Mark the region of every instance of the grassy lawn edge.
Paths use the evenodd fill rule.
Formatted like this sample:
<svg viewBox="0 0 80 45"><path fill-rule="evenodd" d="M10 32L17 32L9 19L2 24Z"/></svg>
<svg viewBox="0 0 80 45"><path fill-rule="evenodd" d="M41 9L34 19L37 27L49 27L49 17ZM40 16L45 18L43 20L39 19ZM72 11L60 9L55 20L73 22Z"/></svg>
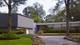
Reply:
<svg viewBox="0 0 80 45"><path fill-rule="evenodd" d="M32 45L32 40L29 38L21 37L23 38L11 40L0 40L0 45Z"/></svg>

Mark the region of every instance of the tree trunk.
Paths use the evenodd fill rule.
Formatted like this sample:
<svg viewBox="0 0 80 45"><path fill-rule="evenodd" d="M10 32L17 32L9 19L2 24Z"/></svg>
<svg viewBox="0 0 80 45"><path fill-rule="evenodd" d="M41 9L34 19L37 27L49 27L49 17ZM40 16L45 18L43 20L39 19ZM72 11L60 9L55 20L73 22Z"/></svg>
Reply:
<svg viewBox="0 0 80 45"><path fill-rule="evenodd" d="M7 0L9 1L8 10L8 14L9 26L8 28L9 30L10 33L12 29L12 23L11 12L11 0Z"/></svg>
<svg viewBox="0 0 80 45"><path fill-rule="evenodd" d="M70 0L65 0L66 12L66 36L70 35L69 34L69 27L70 29L69 24L69 14L70 16L69 12L70 14L69 10L70 12L69 6L70 2L69 4Z"/></svg>

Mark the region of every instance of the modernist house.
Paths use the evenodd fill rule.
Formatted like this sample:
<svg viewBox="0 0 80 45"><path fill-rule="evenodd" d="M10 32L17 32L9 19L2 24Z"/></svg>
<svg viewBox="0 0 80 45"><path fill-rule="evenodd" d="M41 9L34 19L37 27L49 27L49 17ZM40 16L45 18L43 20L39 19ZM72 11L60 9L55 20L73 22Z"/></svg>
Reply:
<svg viewBox="0 0 80 45"><path fill-rule="evenodd" d="M55 22L51 23L36 23L37 30L35 31L38 32L40 28L40 26L42 26L46 27L46 31L48 27L49 28L50 28L54 30L66 30L66 22ZM77 21L73 22L69 22L69 26L70 28L68 29L72 30L75 30L79 32L80 32L80 21Z"/></svg>
<svg viewBox="0 0 80 45"><path fill-rule="evenodd" d="M33 34L35 30L36 24L35 26L34 20L29 17L19 14L12 14L11 19L12 17L12 28L17 28L15 29L24 28L26 29L26 34ZM9 23L8 16L8 15L4 13L0 13L0 28L8 28L9 24L8 21Z"/></svg>

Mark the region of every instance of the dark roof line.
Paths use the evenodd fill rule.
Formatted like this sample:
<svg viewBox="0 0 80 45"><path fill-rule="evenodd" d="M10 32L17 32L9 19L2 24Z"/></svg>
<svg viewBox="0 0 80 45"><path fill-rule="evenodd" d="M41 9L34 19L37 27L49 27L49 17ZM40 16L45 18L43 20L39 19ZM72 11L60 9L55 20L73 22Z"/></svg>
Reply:
<svg viewBox="0 0 80 45"><path fill-rule="evenodd" d="M28 18L32 19L33 18L25 15L24 15L17 13L11 13L14 15L18 15ZM0 13L1 14L8 15L8 13Z"/></svg>

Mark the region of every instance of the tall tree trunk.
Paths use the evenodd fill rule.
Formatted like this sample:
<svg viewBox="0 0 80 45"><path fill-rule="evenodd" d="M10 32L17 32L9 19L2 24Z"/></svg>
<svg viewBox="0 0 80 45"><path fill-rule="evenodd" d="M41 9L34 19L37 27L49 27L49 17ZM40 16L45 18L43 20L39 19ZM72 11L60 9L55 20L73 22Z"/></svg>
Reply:
<svg viewBox="0 0 80 45"><path fill-rule="evenodd" d="M9 30L10 33L12 29L12 23L11 12L11 0L7 0L9 1L8 8L8 14L9 26L8 28Z"/></svg>
<svg viewBox="0 0 80 45"><path fill-rule="evenodd" d="M70 12L69 6L70 2L69 4L70 0L65 0L66 12L66 36L70 35L69 34L69 27L70 29L69 24L69 17L70 13L69 10Z"/></svg>

